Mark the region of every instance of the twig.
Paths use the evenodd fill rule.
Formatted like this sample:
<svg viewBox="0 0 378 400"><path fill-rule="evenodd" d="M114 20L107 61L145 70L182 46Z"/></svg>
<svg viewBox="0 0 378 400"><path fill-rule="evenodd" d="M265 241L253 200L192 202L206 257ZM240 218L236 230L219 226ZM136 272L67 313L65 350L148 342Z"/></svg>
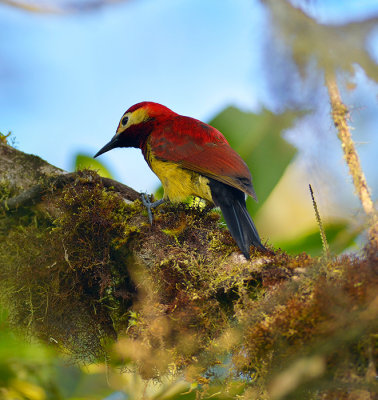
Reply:
<svg viewBox="0 0 378 400"><path fill-rule="evenodd" d="M31 3L23 0L0 0L0 3L29 12L35 13L52 14L68 14L82 12L87 12L91 11L96 10L102 7L112 5L118 3L126 2L129 0L100 0L88 2L76 1L70 1L60 2L59 5L55 4L52 0L49 5L42 1L39 4L35 1L32 5Z"/></svg>

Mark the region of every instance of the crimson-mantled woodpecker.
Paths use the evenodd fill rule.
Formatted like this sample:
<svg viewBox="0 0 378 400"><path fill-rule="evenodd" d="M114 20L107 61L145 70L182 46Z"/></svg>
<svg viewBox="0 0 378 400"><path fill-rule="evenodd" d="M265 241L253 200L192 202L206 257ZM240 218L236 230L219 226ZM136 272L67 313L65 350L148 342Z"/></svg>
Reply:
<svg viewBox="0 0 378 400"><path fill-rule="evenodd" d="M255 226L246 208L246 194L256 199L256 195L252 183L250 171L240 156L232 149L223 135L216 129L196 119L180 115L157 103L151 102L142 102L132 106L123 114L114 137L94 156L96 157L116 147L131 147L140 148L147 163L160 180L164 189L164 199L168 199L173 202L180 202L191 196L197 196L220 207L231 234L246 258L250 258L250 245L264 249Z"/></svg>

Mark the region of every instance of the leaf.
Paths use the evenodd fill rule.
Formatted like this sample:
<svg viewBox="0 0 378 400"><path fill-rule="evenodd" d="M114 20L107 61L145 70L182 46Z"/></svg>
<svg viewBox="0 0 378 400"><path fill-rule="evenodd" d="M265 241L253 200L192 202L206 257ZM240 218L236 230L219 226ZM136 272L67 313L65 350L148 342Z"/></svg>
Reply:
<svg viewBox="0 0 378 400"><path fill-rule="evenodd" d="M158 185L160 186L154 191L154 195L155 199L159 199L163 198L164 192L163 186L162 185Z"/></svg>
<svg viewBox="0 0 378 400"><path fill-rule="evenodd" d="M253 205L254 214L260 208L282 176L286 168L292 160L296 153L296 149L281 137L282 132L291 126L298 117L303 116L303 112L296 112L288 111L282 114L277 115L267 110L263 110L260 114L256 114L244 112L234 107L228 107L213 119L209 124L213 126L224 134L232 147L237 151L246 162L252 174L253 184L259 201L258 206ZM248 202L251 206L253 202L250 198Z"/></svg>
<svg viewBox="0 0 378 400"><path fill-rule="evenodd" d="M95 170L100 176L108 178L112 178L114 176L113 175L108 168L108 167L103 164L103 163L92 157L81 153L77 154L74 160L74 169L76 170L87 169Z"/></svg>
<svg viewBox="0 0 378 400"><path fill-rule="evenodd" d="M331 253L335 254L339 254L352 245L360 232L358 231L350 231L348 222L346 221L335 223L330 223L325 226L325 231L328 242L330 246ZM318 230L314 230L297 238L296 240L292 240L285 242L281 242L275 243L277 247L281 248L290 254L297 254L304 251L312 256L317 256L321 255L323 251L321 238Z"/></svg>

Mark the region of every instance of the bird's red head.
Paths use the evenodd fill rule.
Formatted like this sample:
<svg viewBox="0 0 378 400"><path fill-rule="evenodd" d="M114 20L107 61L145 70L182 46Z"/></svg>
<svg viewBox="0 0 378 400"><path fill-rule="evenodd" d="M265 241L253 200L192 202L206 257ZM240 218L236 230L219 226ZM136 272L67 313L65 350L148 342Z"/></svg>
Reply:
<svg viewBox="0 0 378 400"><path fill-rule="evenodd" d="M151 102L144 101L136 104L130 107L122 116L116 131L116 133L109 143L104 146L94 157L96 157L108 151L117 147L131 147L142 148L144 145L148 136L151 132L155 124L167 119L171 118L178 115L168 108L160 104Z"/></svg>

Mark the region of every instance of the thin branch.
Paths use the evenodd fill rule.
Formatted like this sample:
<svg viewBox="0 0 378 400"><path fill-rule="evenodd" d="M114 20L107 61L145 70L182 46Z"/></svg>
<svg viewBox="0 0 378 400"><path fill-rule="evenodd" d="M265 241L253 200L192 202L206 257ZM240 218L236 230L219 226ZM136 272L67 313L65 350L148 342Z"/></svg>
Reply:
<svg viewBox="0 0 378 400"><path fill-rule="evenodd" d="M335 73L333 72L326 72L325 79L329 94L332 111L332 117L336 128L338 132L338 136L341 142L345 160L349 168L349 172L352 177L355 190L360 200L365 213L371 218L371 226L369 234L371 240L378 248L378 220L376 211L369 190L365 176L361 166L360 162L350 130L348 123L349 115L348 109L342 101L339 90L337 85Z"/></svg>
<svg viewBox="0 0 378 400"><path fill-rule="evenodd" d="M100 8L106 6L118 3L125 2L130 0L95 0L87 2L73 1L59 2L61 3L57 4L53 1L50 2L50 4L34 2L29 2L21 0L0 0L0 3L29 12L33 13L52 14L66 14L82 12L92 11Z"/></svg>

